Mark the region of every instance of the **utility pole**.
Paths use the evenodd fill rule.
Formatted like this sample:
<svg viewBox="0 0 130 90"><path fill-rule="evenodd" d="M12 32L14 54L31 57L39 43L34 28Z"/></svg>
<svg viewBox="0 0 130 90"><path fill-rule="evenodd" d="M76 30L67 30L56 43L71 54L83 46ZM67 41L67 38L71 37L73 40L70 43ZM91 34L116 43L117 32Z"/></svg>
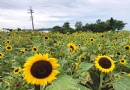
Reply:
<svg viewBox="0 0 130 90"><path fill-rule="evenodd" d="M29 12L27 12L31 14L32 25L32 29L34 32L34 26L33 17L32 13L34 13L31 6L30 7Z"/></svg>

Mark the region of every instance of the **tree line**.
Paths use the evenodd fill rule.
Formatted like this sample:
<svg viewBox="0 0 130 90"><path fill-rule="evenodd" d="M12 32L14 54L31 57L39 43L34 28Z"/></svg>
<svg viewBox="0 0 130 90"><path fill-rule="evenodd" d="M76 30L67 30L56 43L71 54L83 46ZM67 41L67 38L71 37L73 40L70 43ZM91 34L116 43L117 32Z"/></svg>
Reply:
<svg viewBox="0 0 130 90"><path fill-rule="evenodd" d="M75 27L75 29L74 29L70 27L70 23L68 22L66 22L62 25L64 26L54 26L52 32L59 32L64 34L68 32L71 33L82 31L84 31L85 33L85 31L100 32L111 31L109 30L114 31L119 31L123 29L127 23L122 22L124 21L113 19L113 17L111 17L111 18L105 21L101 21L99 18L96 22L97 23L89 23L91 24L87 23L84 25L80 21L76 22Z"/></svg>

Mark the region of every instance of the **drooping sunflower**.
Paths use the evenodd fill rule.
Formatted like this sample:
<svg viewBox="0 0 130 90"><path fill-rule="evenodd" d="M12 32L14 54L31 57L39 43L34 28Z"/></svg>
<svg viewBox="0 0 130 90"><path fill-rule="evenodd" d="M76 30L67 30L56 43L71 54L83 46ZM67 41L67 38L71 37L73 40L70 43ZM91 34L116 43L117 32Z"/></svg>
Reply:
<svg viewBox="0 0 130 90"><path fill-rule="evenodd" d="M72 55L75 51L77 48L75 44L73 43L68 43L68 46L70 49L69 55Z"/></svg>
<svg viewBox="0 0 130 90"><path fill-rule="evenodd" d="M125 64L128 62L124 59L121 59L120 61L119 59L120 64L126 65Z"/></svg>
<svg viewBox="0 0 130 90"><path fill-rule="evenodd" d="M0 59L4 57L4 54L0 52Z"/></svg>
<svg viewBox="0 0 130 90"><path fill-rule="evenodd" d="M54 70L59 67L59 64L58 64L56 59L54 58L48 58L48 54L42 54L44 55L40 54L35 54L35 55L29 58L24 65L23 73L24 75L24 79L29 83L35 85L47 85L47 83L51 83L53 80L57 79L55 76L60 73L58 72L60 71Z"/></svg>
<svg viewBox="0 0 130 90"><path fill-rule="evenodd" d="M18 67L14 69L13 72L15 74L17 74L22 71L21 67Z"/></svg>
<svg viewBox="0 0 130 90"><path fill-rule="evenodd" d="M124 49L129 50L130 48L130 46L129 45L126 45L125 44Z"/></svg>
<svg viewBox="0 0 130 90"><path fill-rule="evenodd" d="M115 64L113 60L109 57L104 55L105 56L97 56L96 60L95 61L95 67L99 69L101 72L108 73L114 70L115 66Z"/></svg>
<svg viewBox="0 0 130 90"><path fill-rule="evenodd" d="M6 46L5 48L7 51L11 51L12 50L12 46L8 46L10 45Z"/></svg>

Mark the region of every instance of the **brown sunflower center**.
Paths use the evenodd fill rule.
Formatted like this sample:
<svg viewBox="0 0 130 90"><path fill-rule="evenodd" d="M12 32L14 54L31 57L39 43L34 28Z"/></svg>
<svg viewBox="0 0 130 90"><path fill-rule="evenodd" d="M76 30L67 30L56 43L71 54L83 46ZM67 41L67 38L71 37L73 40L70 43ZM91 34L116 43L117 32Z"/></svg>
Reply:
<svg viewBox="0 0 130 90"><path fill-rule="evenodd" d="M121 60L122 63L124 63L124 60Z"/></svg>
<svg viewBox="0 0 130 90"><path fill-rule="evenodd" d="M1 54L0 54L1 57L3 55Z"/></svg>
<svg viewBox="0 0 130 90"><path fill-rule="evenodd" d="M15 72L18 72L19 70L20 69L16 69Z"/></svg>
<svg viewBox="0 0 130 90"><path fill-rule="evenodd" d="M102 68L109 69L111 66L112 65L110 60L106 58L100 58L99 63L99 64Z"/></svg>
<svg viewBox="0 0 130 90"><path fill-rule="evenodd" d="M120 52L117 52L117 55L120 55Z"/></svg>
<svg viewBox="0 0 130 90"><path fill-rule="evenodd" d="M48 39L47 35L46 37L45 35L45 39Z"/></svg>
<svg viewBox="0 0 130 90"><path fill-rule="evenodd" d="M34 51L37 51L37 48L33 48Z"/></svg>
<svg viewBox="0 0 130 90"><path fill-rule="evenodd" d="M70 52L74 51L74 47L72 46L70 46Z"/></svg>
<svg viewBox="0 0 130 90"><path fill-rule="evenodd" d="M10 43L10 41L7 41L7 43Z"/></svg>
<svg viewBox="0 0 130 90"><path fill-rule="evenodd" d="M8 45L7 49L11 49L10 45L9 47Z"/></svg>
<svg viewBox="0 0 130 90"><path fill-rule="evenodd" d="M93 41L93 39L90 40Z"/></svg>
<svg viewBox="0 0 130 90"><path fill-rule="evenodd" d="M129 48L129 46L126 46L125 49L128 50Z"/></svg>
<svg viewBox="0 0 130 90"><path fill-rule="evenodd" d="M49 76L51 74L52 70L52 65L47 61L46 61L40 60L42 61L38 61L33 64L31 68L31 74L35 77L39 79L45 78Z"/></svg>

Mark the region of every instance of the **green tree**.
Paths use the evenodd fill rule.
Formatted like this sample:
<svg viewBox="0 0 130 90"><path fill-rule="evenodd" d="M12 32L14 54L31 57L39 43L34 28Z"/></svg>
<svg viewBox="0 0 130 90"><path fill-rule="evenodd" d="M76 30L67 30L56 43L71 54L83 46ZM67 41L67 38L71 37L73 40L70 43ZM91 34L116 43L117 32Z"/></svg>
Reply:
<svg viewBox="0 0 130 90"><path fill-rule="evenodd" d="M116 28L118 31L123 29L127 23L123 23L125 22L119 20L118 22L116 19Z"/></svg>
<svg viewBox="0 0 130 90"><path fill-rule="evenodd" d="M110 30L114 30L112 31L118 30L122 30L125 26L127 23L125 23L122 21L114 19L111 17L110 19L106 21L107 26L108 24L107 29Z"/></svg>
<svg viewBox="0 0 130 90"><path fill-rule="evenodd" d="M70 27L70 23L69 22L65 22L62 27L62 29L63 29L61 33L66 34L67 33L71 33L75 32L73 28Z"/></svg>
<svg viewBox="0 0 130 90"><path fill-rule="evenodd" d="M61 32L62 31L62 27L58 26L54 26L52 32Z"/></svg>
<svg viewBox="0 0 130 90"><path fill-rule="evenodd" d="M83 27L82 22L76 22L75 27L76 31L81 31Z"/></svg>
<svg viewBox="0 0 130 90"><path fill-rule="evenodd" d="M69 29L70 27L70 23L69 22L65 22L62 27L64 29Z"/></svg>
<svg viewBox="0 0 130 90"><path fill-rule="evenodd" d="M114 31L116 29L115 26L116 23L114 19L113 18L112 16L109 21L108 19L108 28L109 30L113 30Z"/></svg>

